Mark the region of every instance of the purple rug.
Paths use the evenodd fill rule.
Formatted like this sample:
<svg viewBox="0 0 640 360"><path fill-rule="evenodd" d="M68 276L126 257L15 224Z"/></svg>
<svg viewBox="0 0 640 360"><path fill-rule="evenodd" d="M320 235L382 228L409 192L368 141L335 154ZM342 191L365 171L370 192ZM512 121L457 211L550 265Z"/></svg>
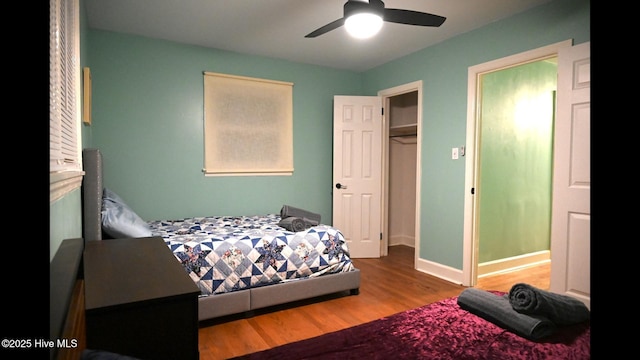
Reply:
<svg viewBox="0 0 640 360"><path fill-rule="evenodd" d="M285 359L289 360L312 359L443 359L461 360L468 359L519 359L523 360L540 359L590 359L590 322L561 327L552 335L536 342L528 340L460 308L457 303L457 296L445 300L396 314L357 326L238 357L233 359Z"/></svg>

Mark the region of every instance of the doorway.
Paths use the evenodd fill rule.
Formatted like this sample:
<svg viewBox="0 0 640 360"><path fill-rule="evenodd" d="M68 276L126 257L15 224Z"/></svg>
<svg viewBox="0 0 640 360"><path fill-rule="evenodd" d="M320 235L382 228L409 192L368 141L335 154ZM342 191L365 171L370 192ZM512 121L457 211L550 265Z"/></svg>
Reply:
<svg viewBox="0 0 640 360"><path fill-rule="evenodd" d="M388 232L388 246L405 245L415 249L416 174L417 136L417 90L403 94L389 97L389 137L388 141L389 157L388 175L389 181L389 200L387 208L387 217L389 225Z"/></svg>
<svg viewBox="0 0 640 360"><path fill-rule="evenodd" d="M554 82L557 75L557 65L554 61L560 47L572 45L570 40L469 68L469 102L467 124L467 149L465 191L465 219L463 259L463 286L475 286L479 275L502 272L550 261L550 222L552 137L555 91L549 91L548 83L540 101L545 105L536 104L527 93L514 96L510 92L519 92L524 87L517 84L518 75L505 80L508 94L483 94L483 81L490 78L494 80L509 72L532 71L541 68L552 68ZM490 104L494 108L503 108L489 103L491 97L510 96L512 102L509 117L511 130L484 128L483 121L488 112L483 106ZM492 177L493 169L487 165L496 160L495 153L501 153L502 159L515 159L516 163L506 164L498 160L498 168L509 170ZM543 230L533 234L535 241L527 231L522 232L531 221L531 214L535 214L534 223ZM516 173L509 172L514 167L519 167L524 163L538 163L539 157L544 158L539 167L544 170L529 166ZM539 143L524 142L520 136L528 137L532 134L537 137L541 132L546 140ZM532 185L529 180L541 177L547 179L541 184ZM546 115L530 116L541 108L546 109ZM510 187L515 191L505 197L505 187ZM545 130L536 129L535 124L545 123ZM547 118L547 123L538 121L541 116ZM493 249L480 253L482 247ZM515 242L505 243L515 238L522 239ZM544 191L531 187L544 186ZM500 121L490 126L500 127ZM518 108L523 104L527 105L524 110ZM504 216L511 216L506 222ZM526 100L512 100L519 98Z"/></svg>
<svg viewBox="0 0 640 360"><path fill-rule="evenodd" d="M419 200L420 166L420 131L422 96L422 81L418 81L381 91L377 94L382 98L384 111L383 132L384 136L383 145L383 200L382 213L383 235L381 245L381 255L386 257L390 246L404 245L414 248L414 268L419 254Z"/></svg>

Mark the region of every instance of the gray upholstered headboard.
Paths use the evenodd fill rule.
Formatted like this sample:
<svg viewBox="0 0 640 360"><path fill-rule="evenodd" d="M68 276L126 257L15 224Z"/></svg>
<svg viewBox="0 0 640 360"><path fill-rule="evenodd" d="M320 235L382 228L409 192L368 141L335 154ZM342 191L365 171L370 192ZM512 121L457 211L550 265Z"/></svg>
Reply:
<svg viewBox="0 0 640 360"><path fill-rule="evenodd" d="M103 172L102 155L98 149L87 148L83 150L83 165L85 173L83 180L83 190L82 194L83 198L83 236L85 241L98 240L102 240L102 227L101 216L103 188Z"/></svg>

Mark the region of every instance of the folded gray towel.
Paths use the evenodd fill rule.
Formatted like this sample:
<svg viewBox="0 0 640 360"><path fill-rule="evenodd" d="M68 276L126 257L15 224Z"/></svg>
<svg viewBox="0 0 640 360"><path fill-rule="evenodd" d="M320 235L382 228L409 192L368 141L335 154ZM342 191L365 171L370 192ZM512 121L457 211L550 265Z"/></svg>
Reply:
<svg viewBox="0 0 640 360"><path fill-rule="evenodd" d="M497 325L502 328L512 332L518 335L531 340L537 340L551 335L555 332L556 328L555 324L543 316L522 314L514 310L506 297L489 292L473 288L466 288L458 297L457 302L460 307Z"/></svg>
<svg viewBox="0 0 640 360"><path fill-rule="evenodd" d="M307 226L307 224L304 220L304 219L296 217L288 217L281 219L281 221L277 224L280 226L290 231L294 232L298 232L302 231L311 226Z"/></svg>
<svg viewBox="0 0 640 360"><path fill-rule="evenodd" d="M321 215L310 211L298 208L288 205L284 205L281 209L280 214L281 218L284 219L288 217L295 217L302 218L313 226L318 225L321 221Z"/></svg>
<svg viewBox="0 0 640 360"><path fill-rule="evenodd" d="M590 311L583 302L570 296L549 292L524 283L518 283L513 286L508 294L509 301L514 310L520 313L532 315L541 315L548 318L557 325L569 325L584 322L590 319Z"/></svg>

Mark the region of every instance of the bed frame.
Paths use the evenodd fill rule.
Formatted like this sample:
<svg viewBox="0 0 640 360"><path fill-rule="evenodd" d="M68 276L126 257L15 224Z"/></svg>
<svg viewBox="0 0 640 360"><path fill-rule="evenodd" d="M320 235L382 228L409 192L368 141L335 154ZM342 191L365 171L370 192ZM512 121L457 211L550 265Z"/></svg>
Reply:
<svg viewBox="0 0 640 360"><path fill-rule="evenodd" d="M199 298L198 309L198 315L199 321L217 318L223 316L244 313L251 315L252 311L258 309L345 291L349 291L351 295L359 294L360 278L360 272L357 268L355 271L330 274L298 281L277 284ZM83 183L83 235L85 241L99 241L103 240L101 216L103 184L103 168L101 152L97 149L83 149L83 161L85 173Z"/></svg>

